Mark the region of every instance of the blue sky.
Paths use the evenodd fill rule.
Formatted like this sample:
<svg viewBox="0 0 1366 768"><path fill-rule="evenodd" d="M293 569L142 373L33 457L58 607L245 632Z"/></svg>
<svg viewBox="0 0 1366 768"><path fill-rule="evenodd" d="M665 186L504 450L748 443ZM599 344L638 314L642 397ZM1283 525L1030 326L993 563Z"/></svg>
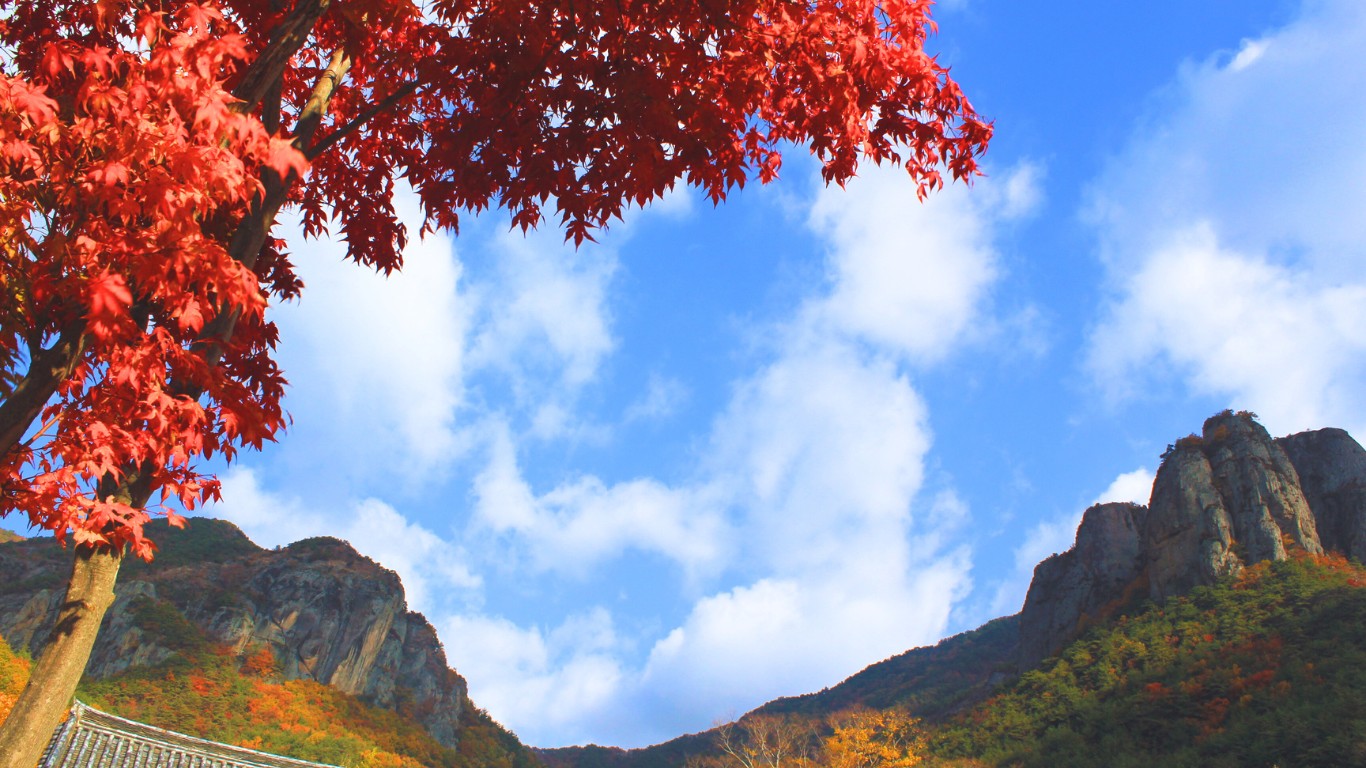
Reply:
<svg viewBox="0 0 1366 768"><path fill-rule="evenodd" d="M1366 435L1366 6L1357 0L1078 3L960 0L939 5L936 46L980 111L996 121L984 180L948 188L921 204L902 172L868 166L846 190L826 189L802 148L789 153L779 182L738 192L719 209L682 188L576 252L551 227L523 238L495 214L467 222L458 239L435 236L411 246L404 273L387 280L342 262L334 244L291 241L307 289L301 301L277 309L293 424L279 444L222 471L224 501L207 512L233 520L263 546L324 534L343 537L402 577L412 606L429 616L475 701L533 745L653 743L730 718L771 698L829 687L868 664L1019 609L1035 561L1069 546L1082 509L1097 500L1146 499L1160 452L1222 407L1254 410L1274 434L1335 425Z"/></svg>

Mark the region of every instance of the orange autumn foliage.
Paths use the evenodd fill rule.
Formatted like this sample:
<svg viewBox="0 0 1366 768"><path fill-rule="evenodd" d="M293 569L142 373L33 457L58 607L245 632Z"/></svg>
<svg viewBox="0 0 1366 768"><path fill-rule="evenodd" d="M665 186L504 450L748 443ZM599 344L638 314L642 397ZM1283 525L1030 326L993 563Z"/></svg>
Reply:
<svg viewBox="0 0 1366 768"><path fill-rule="evenodd" d="M31 663L27 657L16 654L0 637L0 723L5 720L23 688L28 681Z"/></svg>
<svg viewBox="0 0 1366 768"><path fill-rule="evenodd" d="M921 763L926 750L927 736L919 720L900 710L859 710L836 716L832 722L834 732L823 741L821 764L824 768L910 768Z"/></svg>

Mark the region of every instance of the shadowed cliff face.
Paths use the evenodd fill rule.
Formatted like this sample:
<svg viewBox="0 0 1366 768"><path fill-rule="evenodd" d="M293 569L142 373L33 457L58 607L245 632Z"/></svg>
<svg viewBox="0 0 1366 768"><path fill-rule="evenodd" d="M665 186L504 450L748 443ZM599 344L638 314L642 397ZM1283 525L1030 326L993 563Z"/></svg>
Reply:
<svg viewBox="0 0 1366 768"><path fill-rule="evenodd" d="M1144 566L1141 534L1148 509L1127 503L1109 503L1093 506L1084 514L1073 549L1052 556L1037 565L1020 618L1020 658L1037 660L1053 655L1091 619L1103 615L1109 607L1140 575Z"/></svg>
<svg viewBox="0 0 1366 768"><path fill-rule="evenodd" d="M229 523L196 517L185 531L161 530L151 534L163 547L154 564L127 563L86 673L101 678L168 659L186 644L208 640L241 651L269 645L284 677L314 679L420 722L441 744L456 745L459 716L467 704L465 680L449 668L435 632L422 615L408 611L399 578L336 539L309 539L275 551L259 549ZM63 592L71 555L46 538L3 545L0 549L0 632L14 647L39 652Z"/></svg>
<svg viewBox="0 0 1366 768"><path fill-rule="evenodd" d="M1206 421L1201 435L1181 439L1164 455L1148 506L1101 504L1085 512L1073 549L1039 563L1021 614L1020 667L1026 670L1059 650L1089 625L1140 594L1159 600L1211 584L1257 562L1285 559L1291 551L1319 554L1326 550L1361 559L1366 555L1366 452L1344 431L1334 429L1303 433L1274 441L1250 414L1223 412Z"/></svg>
<svg viewBox="0 0 1366 768"><path fill-rule="evenodd" d="M1362 562L1366 562L1366 451L1345 430L1331 428L1301 433L1278 439L1276 443L1283 449L1299 474L1302 489L1315 516L1322 545L1327 550L1338 552Z"/></svg>

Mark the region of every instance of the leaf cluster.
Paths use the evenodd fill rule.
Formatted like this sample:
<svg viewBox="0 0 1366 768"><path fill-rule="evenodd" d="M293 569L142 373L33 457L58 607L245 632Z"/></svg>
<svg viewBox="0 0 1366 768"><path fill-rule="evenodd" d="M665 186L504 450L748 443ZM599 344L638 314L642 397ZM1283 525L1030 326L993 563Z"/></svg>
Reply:
<svg viewBox="0 0 1366 768"><path fill-rule="evenodd" d="M194 462L271 441L287 423L280 404L285 381L272 356L279 335L264 310L302 290L284 243L270 235L282 208L296 207L307 236L337 228L351 259L387 273L400 267L408 235L393 202L401 183L421 200L424 230L457 228L459 212L501 207L523 230L540 222L549 208L575 243L683 180L719 201L747 180L776 178L784 145L806 143L822 162L825 181L843 184L862 160L902 164L923 195L949 177L969 179L992 133L943 66L923 50L932 25L929 0L669 2L558 3L541 0L202 0L0 0L0 460L0 509L26 514L33 525L88 546L123 548L150 559L144 505L157 490L165 515L217 497L218 483Z"/></svg>

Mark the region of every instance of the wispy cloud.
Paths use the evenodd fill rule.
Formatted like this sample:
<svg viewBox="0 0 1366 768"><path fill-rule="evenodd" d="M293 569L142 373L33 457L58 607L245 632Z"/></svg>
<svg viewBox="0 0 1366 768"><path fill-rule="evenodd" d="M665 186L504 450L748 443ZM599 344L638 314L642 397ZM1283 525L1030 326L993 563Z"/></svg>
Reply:
<svg viewBox="0 0 1366 768"><path fill-rule="evenodd" d="M478 295L481 313L479 327L470 345L470 365L490 368L506 373L514 386L552 374L560 386L578 388L595 377L601 361L614 348L607 297L608 286L617 267L616 255L608 248L577 249L563 242L558 232L551 230L522 234L519 230L506 233L493 240L496 278L481 285Z"/></svg>
<svg viewBox="0 0 1366 768"><path fill-rule="evenodd" d="M1091 343L1089 368L1112 397L1132 396L1163 382L1177 381L1196 394L1226 398L1230 405L1257 411L1274 433L1337 424L1360 430L1366 401L1366 203L1366 143L1338 138L1361 135L1366 123L1366 71L1358 61L1366 43L1366 6L1352 0L1309 3L1302 19L1265 38L1245 42L1239 51L1188 67L1158 113L1115 161L1094 190L1093 210L1113 288Z"/></svg>
<svg viewBox="0 0 1366 768"><path fill-rule="evenodd" d="M995 225L1026 214L1035 207L1039 195L1036 168L1025 165L1006 174L1004 183L984 179L971 189L962 184L951 185L922 203L906 192L905 174L896 168L873 168L843 189L824 188L810 211L810 224L829 244L830 293L808 304L807 311L815 316L805 322L828 323L840 332L864 338L880 348L918 362L933 362L959 346L965 334L972 334L988 292L1001 270L992 240Z"/></svg>
<svg viewBox="0 0 1366 768"><path fill-rule="evenodd" d="M610 485L589 474L540 494L533 492L519 469L513 438L505 425L496 422L489 425L488 462L475 483L474 536L494 535L537 570L584 575L601 563L633 550L661 555L673 561L690 574L719 568L729 533L721 510L706 488L672 488L651 479L641 479Z"/></svg>
<svg viewBox="0 0 1366 768"><path fill-rule="evenodd" d="M404 252L404 271L385 277L344 260L344 246L330 241L305 241L295 236L294 257L307 288L299 302L278 307L272 315L282 329L282 363L292 384L285 403L308 440L332 441L341 472L412 478L431 472L460 448L455 415L464 402L465 348L470 326L470 303L461 290L462 269L449 236L430 235L425 239L414 238ZM417 221L415 200L411 194L400 195L399 212ZM348 439L353 434L366 434L366 440Z"/></svg>

